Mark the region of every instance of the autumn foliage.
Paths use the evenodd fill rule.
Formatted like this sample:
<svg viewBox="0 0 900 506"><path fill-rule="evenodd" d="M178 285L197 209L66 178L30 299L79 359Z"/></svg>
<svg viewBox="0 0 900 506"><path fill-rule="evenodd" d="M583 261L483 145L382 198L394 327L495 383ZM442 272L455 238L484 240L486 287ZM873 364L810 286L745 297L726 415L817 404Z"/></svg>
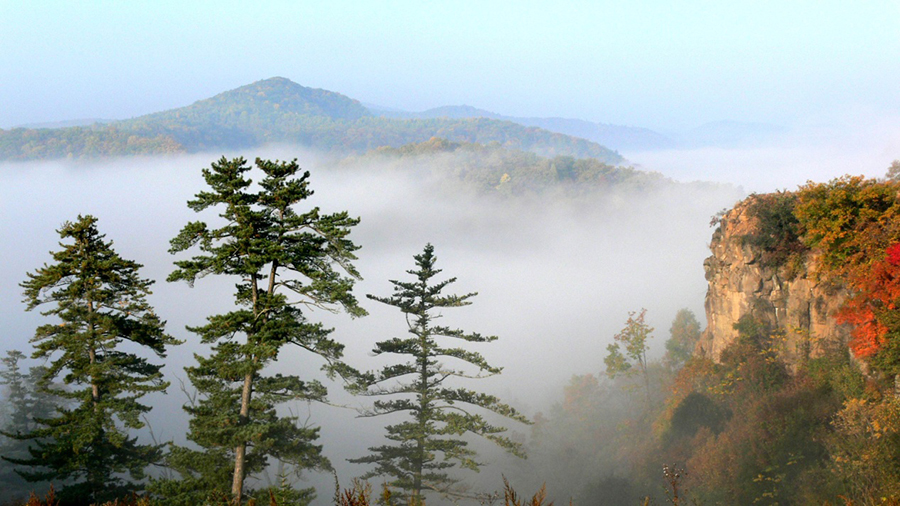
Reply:
<svg viewBox="0 0 900 506"><path fill-rule="evenodd" d="M853 325L850 347L857 357L872 360L887 348L888 337L892 330L900 331L900 327L892 323L900 294L900 185L896 182L846 176L826 183L811 183L799 189L795 213L799 221L804 242L820 254L817 269L820 278L837 282L849 288L850 296L836 317L838 322Z"/></svg>
<svg viewBox="0 0 900 506"><path fill-rule="evenodd" d="M851 348L856 356L863 358L871 357L884 348L887 335L891 329L883 322L885 312L895 311L900 297L900 243L895 243L886 250L885 258L873 264L865 274L852 280L856 291L837 315L837 320L842 323L848 323L853 325Z"/></svg>

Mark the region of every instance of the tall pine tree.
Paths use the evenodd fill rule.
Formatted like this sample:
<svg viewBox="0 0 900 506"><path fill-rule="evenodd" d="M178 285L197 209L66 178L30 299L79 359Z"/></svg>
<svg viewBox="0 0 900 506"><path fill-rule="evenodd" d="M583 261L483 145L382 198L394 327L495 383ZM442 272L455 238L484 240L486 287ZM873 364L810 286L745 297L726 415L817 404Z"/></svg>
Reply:
<svg viewBox="0 0 900 506"><path fill-rule="evenodd" d="M441 316L442 309L469 305L474 293L463 295L443 295L443 289L454 282L456 278L435 282L431 279L442 271L436 268L432 245L427 244L422 254L414 256L417 269L406 271L416 278L412 281L390 281L394 286L394 295L390 297L367 297L398 308L405 315L410 336L377 342L374 354L394 354L408 356L408 361L384 367L374 378L367 395L398 397L393 399L376 401L372 410L363 416L375 416L406 413L408 418L400 423L386 426L387 436L394 444L369 448L371 454L350 462L376 464L366 477L387 476L394 478L390 485L400 490L411 504L421 504L425 489L453 494L452 486L458 481L447 472L457 466L477 471L481 464L476 460L477 454L462 437L468 433L484 437L517 456L525 458L521 444L503 435L507 429L491 423L473 408L495 413L522 423L530 423L524 416L495 397L465 388L454 388L444 383L452 377L472 378L499 374L501 369L490 365L479 353L439 343L437 338L450 338L472 343L492 342L498 338L435 325L432 320ZM440 361L445 358L466 362L479 371L472 373L450 367Z"/></svg>
<svg viewBox="0 0 900 506"><path fill-rule="evenodd" d="M33 468L19 473L29 481L49 481L66 484L60 495L64 503L88 504L110 500L140 487L136 483L125 481L125 473L135 480L143 479L145 467L159 459L159 446L137 444L137 438L129 435L128 430L144 427L140 417L151 409L138 401L145 394L164 390L167 385L158 366L122 347L126 341L164 358L166 345L175 343L174 339L164 333L164 324L146 301L152 281L138 277L140 264L120 257L98 231L94 216L79 216L75 222L66 222L58 232L67 243L60 243L62 250L52 253L54 264L37 269L22 285L28 310L49 304L43 315L55 317L56 321L38 327L32 342L36 344L33 358L48 358L52 361L40 386L48 393L69 401L71 405L58 408L55 416L36 420L41 426L22 437L33 440L29 458L9 458L12 463ZM54 386L52 381L61 377L66 389Z"/></svg>
<svg viewBox="0 0 900 506"><path fill-rule="evenodd" d="M317 207L299 213L294 207L312 195L307 172L301 173L297 161L281 162L256 159L255 165L263 177L255 189L247 173L252 169L243 158L228 160L224 157L202 172L210 190L199 193L187 205L197 212L216 207L225 223L215 229L200 221L187 224L172 242L171 253L200 249L200 255L174 262L178 268L169 277L169 281L183 280L192 285L200 277L210 274L232 276L237 280L236 302L238 310L209 317L206 325L190 328L204 343L213 344L211 357L196 355L197 365L186 370L199 395L195 403L184 408L191 415L189 439L203 448L204 452L175 448L168 461L182 476L182 482L161 483L157 490L174 504L189 503L211 491L222 492L221 478L231 474L230 496L239 505L248 491L244 479L264 470L273 459L300 469L328 465L315 442L319 429L299 426L296 417L278 415L275 407L288 400L325 400L327 388L317 380L303 380L293 375L265 375L265 368L275 361L285 345L292 345L323 357L327 375L352 373L341 361L343 346L330 338L331 330L306 319L305 309L343 310L355 317L366 314L350 291L359 275L352 264L356 247L347 236L358 221L344 212L323 215ZM298 492L296 500L308 498L308 493Z"/></svg>

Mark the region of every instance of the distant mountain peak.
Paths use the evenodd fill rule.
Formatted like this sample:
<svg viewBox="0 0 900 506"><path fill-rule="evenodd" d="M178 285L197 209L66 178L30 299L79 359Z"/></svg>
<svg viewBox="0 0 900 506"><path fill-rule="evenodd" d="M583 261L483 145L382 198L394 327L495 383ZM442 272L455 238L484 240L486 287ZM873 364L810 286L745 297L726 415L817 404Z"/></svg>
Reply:
<svg viewBox="0 0 900 506"><path fill-rule="evenodd" d="M431 109L419 113L418 116L424 118L435 118L442 117L459 119L462 118L472 118L481 117L494 119L498 119L502 116L496 113L463 104L458 106L444 106Z"/></svg>
<svg viewBox="0 0 900 506"><path fill-rule="evenodd" d="M272 77L220 93L210 98L197 101L186 107L165 111L147 116L142 119L152 119L172 117L179 118L206 118L212 115L221 125L242 124L249 120L266 122L271 121L280 121L289 116L315 116L341 120L354 120L372 114L357 101L339 93L321 89L305 87L283 77Z"/></svg>

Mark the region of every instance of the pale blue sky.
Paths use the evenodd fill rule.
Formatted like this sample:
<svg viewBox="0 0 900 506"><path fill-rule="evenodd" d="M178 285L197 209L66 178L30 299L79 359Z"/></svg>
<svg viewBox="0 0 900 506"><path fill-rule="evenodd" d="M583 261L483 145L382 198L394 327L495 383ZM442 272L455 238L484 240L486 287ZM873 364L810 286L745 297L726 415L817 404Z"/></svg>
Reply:
<svg viewBox="0 0 900 506"><path fill-rule="evenodd" d="M448 105L467 104L511 115L575 117L602 122L676 130L724 119L791 125L842 121L847 117L900 117L900 2L754 1L629 2L423 1L234 2L224 1L102 1L0 0L0 126L80 118L125 118L186 104L261 79L280 75L304 85L337 91L365 102L412 110Z"/></svg>

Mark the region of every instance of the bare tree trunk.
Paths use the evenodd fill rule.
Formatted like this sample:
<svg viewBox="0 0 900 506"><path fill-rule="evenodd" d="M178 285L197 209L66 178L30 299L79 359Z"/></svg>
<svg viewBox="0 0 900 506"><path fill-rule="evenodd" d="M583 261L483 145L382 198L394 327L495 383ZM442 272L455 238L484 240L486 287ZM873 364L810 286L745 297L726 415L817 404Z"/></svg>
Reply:
<svg viewBox="0 0 900 506"><path fill-rule="evenodd" d="M93 318L94 310L92 299L88 298L88 313L90 336L91 340L89 344L88 355L89 353L89 362L92 368L91 377L92 401L95 413L99 410L99 400L100 396L99 385L93 371L93 367L96 362L95 335L96 331Z"/></svg>
<svg viewBox="0 0 900 506"><path fill-rule="evenodd" d="M235 448L235 462L232 489L232 493L235 506L240 506L242 499L243 482L246 475L246 449L247 445L246 441L240 441ZM239 417L239 425L242 426L249 421L250 402L251 398L253 377L253 372L251 371L245 374L241 397L241 405ZM258 317L259 313L258 302L258 282L257 275L253 274L251 278L252 300L252 304L254 315ZM251 339L250 334L246 338Z"/></svg>
<svg viewBox="0 0 900 506"><path fill-rule="evenodd" d="M235 449L235 464L232 488L232 494L234 498L235 505L240 506L242 499L242 495L243 483L246 472L245 467L246 442L242 441ZM249 409L252 387L252 373L248 373L245 377L242 391L240 417L240 424L242 425L248 421Z"/></svg>

